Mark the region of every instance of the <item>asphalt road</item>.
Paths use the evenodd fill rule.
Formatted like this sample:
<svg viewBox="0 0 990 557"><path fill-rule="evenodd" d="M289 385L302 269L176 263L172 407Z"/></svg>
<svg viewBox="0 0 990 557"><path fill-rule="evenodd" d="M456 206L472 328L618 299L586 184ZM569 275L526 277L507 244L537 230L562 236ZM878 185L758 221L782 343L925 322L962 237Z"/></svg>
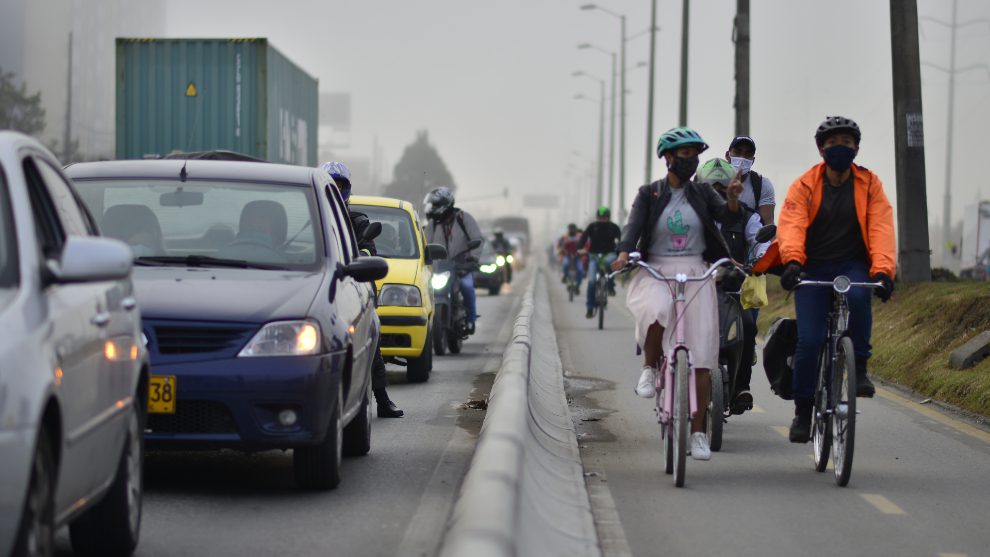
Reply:
<svg viewBox="0 0 990 557"><path fill-rule="evenodd" d="M632 324L621 288L606 314L605 331L597 331L597 320L585 320L583 300L568 303L563 284L550 280L554 318L598 530L606 555L733 556L871 555L936 556L990 555L990 433L885 388L875 399L860 399L853 473L848 488L836 487L831 468L820 475L812 468L811 445L791 445L786 437L794 407L771 394L761 369L754 370L755 411L731 418L725 429L723 449L708 462L687 461L686 487L674 488L671 476L664 474L658 427L650 401L635 396L633 389L643 360L635 355Z"/></svg>
<svg viewBox="0 0 990 557"><path fill-rule="evenodd" d="M403 419L374 419L370 455L344 459L341 486L330 492L308 492L297 489L293 481L291 453L276 451L247 455L231 451L204 453L151 453L147 458L143 525L137 555L142 557L287 555L296 556L409 556L434 554L476 442L485 412L462 406L472 400L485 400L501 357L528 273L518 273L512 287L505 287L501 296L478 295L480 318L475 335L466 341L461 355L437 357L430 380L424 384L407 384L403 367L389 365L390 397L407 413ZM65 531L59 538L60 555L71 555Z"/></svg>

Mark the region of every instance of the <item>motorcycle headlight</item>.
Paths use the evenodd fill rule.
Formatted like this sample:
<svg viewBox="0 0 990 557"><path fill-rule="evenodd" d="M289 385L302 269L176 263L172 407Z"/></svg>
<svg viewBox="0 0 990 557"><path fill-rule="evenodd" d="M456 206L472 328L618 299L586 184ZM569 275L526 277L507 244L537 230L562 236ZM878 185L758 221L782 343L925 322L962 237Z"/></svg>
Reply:
<svg viewBox="0 0 990 557"><path fill-rule="evenodd" d="M442 290L447 284L449 280L450 276L450 271L443 272L434 274L431 278L431 285L434 290Z"/></svg>
<svg viewBox="0 0 990 557"><path fill-rule="evenodd" d="M486 274L492 274L498 269L498 265L493 264L480 265L480 271Z"/></svg>
<svg viewBox="0 0 990 557"><path fill-rule="evenodd" d="M237 356L242 357L293 356L313 355L319 353L321 344L320 339L320 329L317 323L310 321L285 321L266 324L251 340Z"/></svg>
<svg viewBox="0 0 990 557"><path fill-rule="evenodd" d="M512 262L513 264L514 259L513 255L510 254L506 256L506 261L511 264Z"/></svg>
<svg viewBox="0 0 990 557"><path fill-rule="evenodd" d="M422 306L422 299L420 290L416 286L408 285L389 284L383 286L379 295L379 306L394 306L415 307Z"/></svg>
<svg viewBox="0 0 990 557"><path fill-rule="evenodd" d="M498 255L495 262L498 267L500 267L504 266L506 262L506 258L502 255Z"/></svg>

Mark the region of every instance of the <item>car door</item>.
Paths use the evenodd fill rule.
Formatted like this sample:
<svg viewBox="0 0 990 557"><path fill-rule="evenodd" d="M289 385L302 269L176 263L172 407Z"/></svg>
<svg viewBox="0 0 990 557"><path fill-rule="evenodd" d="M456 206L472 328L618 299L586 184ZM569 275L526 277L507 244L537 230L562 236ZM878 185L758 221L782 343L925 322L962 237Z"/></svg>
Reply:
<svg viewBox="0 0 990 557"><path fill-rule="evenodd" d="M123 429L111 427L124 412L113 404L121 396L115 396L115 388L128 379L120 374L107 373L104 359L107 330L112 317L107 305L108 291L116 287L116 283L83 283L79 284L51 284L42 292L49 310L48 318L51 325L51 344L55 349L56 376L60 378L60 397L63 422L63 451L60 464L56 504L58 509L65 509L87 497L112 478L123 437ZM40 153L27 153L22 161L41 247L46 260L58 260L68 236L89 236L93 231L71 188L58 170Z"/></svg>

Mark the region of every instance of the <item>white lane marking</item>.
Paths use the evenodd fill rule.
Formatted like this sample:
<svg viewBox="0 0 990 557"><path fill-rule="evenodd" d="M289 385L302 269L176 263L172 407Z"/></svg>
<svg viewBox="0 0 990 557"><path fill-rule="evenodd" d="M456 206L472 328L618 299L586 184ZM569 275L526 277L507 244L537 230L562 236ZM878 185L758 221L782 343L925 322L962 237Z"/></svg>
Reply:
<svg viewBox="0 0 990 557"><path fill-rule="evenodd" d="M862 498L872 505L878 510L884 514L893 515L906 515L907 513L900 507L884 496L879 494L861 494Z"/></svg>
<svg viewBox="0 0 990 557"><path fill-rule="evenodd" d="M784 426L771 426L771 430L772 429L784 437L787 438L789 437L789 428Z"/></svg>
<svg viewBox="0 0 990 557"><path fill-rule="evenodd" d="M751 411L754 413L761 414L765 414L766 410L759 406L754 404L754 405Z"/></svg>

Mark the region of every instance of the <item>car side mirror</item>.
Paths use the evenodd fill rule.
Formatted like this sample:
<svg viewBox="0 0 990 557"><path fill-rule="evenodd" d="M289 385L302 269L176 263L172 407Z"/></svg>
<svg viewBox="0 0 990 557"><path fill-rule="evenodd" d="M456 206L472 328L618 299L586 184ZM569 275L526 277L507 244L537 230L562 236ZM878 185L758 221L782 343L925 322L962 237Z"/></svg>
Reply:
<svg viewBox="0 0 990 557"><path fill-rule="evenodd" d="M115 239L100 237L69 236L65 244L59 262L51 261L48 267L53 282L63 284L124 280L129 276L132 268L133 256L129 247L124 243Z"/></svg>
<svg viewBox="0 0 990 557"><path fill-rule="evenodd" d="M437 244L426 244L426 264L429 265L438 260L442 260L448 258L448 252L444 246Z"/></svg>
<svg viewBox="0 0 990 557"><path fill-rule="evenodd" d="M756 235L756 241L759 243L764 243L771 240L776 236L777 228L776 224L769 224L771 225L766 225L760 228Z"/></svg>
<svg viewBox="0 0 990 557"><path fill-rule="evenodd" d="M353 260L350 264L339 267L338 274L339 277L348 276L359 282L372 282L384 278L388 273L388 264L386 260L380 257L371 257L363 256Z"/></svg>
<svg viewBox="0 0 990 557"><path fill-rule="evenodd" d="M483 242L481 239L475 239L470 241L469 241L467 245L469 250L473 250L478 248L482 246Z"/></svg>

